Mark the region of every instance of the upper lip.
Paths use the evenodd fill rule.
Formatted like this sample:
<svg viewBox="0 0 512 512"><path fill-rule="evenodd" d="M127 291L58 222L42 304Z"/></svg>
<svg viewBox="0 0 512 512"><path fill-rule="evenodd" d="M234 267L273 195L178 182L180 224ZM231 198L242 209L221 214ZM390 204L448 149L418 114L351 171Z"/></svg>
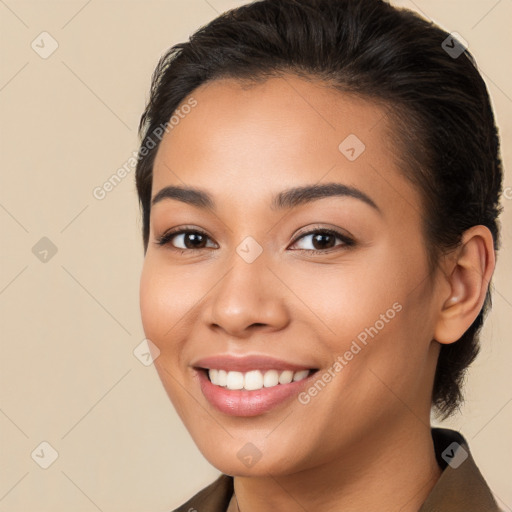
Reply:
<svg viewBox="0 0 512 512"><path fill-rule="evenodd" d="M268 370L272 369L284 371L285 370L297 371L315 369L311 366L307 365L296 364L265 355L234 356L227 354L224 355L220 354L195 360L190 366L206 369L221 369L229 371L234 371L245 372L258 369L263 370Z"/></svg>

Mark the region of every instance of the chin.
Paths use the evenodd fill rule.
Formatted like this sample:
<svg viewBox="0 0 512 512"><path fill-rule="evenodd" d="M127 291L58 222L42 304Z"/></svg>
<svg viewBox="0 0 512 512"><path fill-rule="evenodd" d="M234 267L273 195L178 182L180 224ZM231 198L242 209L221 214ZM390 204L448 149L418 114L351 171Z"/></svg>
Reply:
<svg viewBox="0 0 512 512"><path fill-rule="evenodd" d="M203 438L203 443L195 442L202 454L209 463L223 473L231 476L260 477L277 476L283 474L290 474L305 469L305 464L299 461L296 447L293 453L295 460L291 460L288 451L279 452L279 446L285 447L284 443L278 443L277 446L272 446L267 443L265 447L261 449L262 443L255 442L257 446L248 439L236 439L230 437L229 440L215 440Z"/></svg>

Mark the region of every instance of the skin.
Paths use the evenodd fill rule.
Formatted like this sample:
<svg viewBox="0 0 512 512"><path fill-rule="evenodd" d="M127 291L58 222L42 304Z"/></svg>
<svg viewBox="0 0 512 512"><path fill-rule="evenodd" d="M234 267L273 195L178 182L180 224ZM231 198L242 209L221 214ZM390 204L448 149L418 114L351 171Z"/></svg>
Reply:
<svg viewBox="0 0 512 512"><path fill-rule="evenodd" d="M161 352L154 364L169 397L202 454L220 471L235 476L233 486L242 512L325 510L417 512L440 475L430 433L430 405L433 381L440 343L453 343L463 334L480 311L495 264L492 237L487 227L475 226L465 233L461 247L441 259L438 271L429 276L425 243L421 229L421 195L395 166L393 136L389 140L384 109L370 101L335 91L320 83L285 74L248 88L231 79L216 80L193 91L198 105L164 136L155 159L152 196L168 185L190 185L210 192L217 206L214 212L167 198L152 206L149 242L141 276L140 303L145 334ZM374 324L396 302L403 307L306 406L294 398L264 414L248 417L233 417L217 411L203 396L191 361L216 354L266 354L325 372L363 330ZM374 201L380 212L355 197L326 197L282 212L270 210L270 197L286 188L327 182L355 186ZM168 229L182 226L200 229L208 234L202 250L187 248L183 234L164 247L155 242ZM356 240L353 247L332 236L327 254L317 252L311 232L319 227L334 229ZM337 147L350 134L355 134L367 147L355 161L349 161ZM260 256L248 265L235 249L249 235L264 249ZM262 458L249 469L236 455L246 443L254 444ZM237 510L233 499L230 510Z"/></svg>

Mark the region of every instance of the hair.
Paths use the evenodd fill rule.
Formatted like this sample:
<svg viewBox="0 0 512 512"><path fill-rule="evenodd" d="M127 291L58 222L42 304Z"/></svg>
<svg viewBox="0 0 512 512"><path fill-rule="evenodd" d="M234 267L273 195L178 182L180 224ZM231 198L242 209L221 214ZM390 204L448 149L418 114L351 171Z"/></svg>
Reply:
<svg viewBox="0 0 512 512"><path fill-rule="evenodd" d="M495 250L499 249L499 201L502 190L502 166L499 154L499 139L487 89L470 52L448 33L410 10L396 8L382 0L261 0L227 11L194 33L189 41L174 45L161 57L152 76L150 96L138 126L141 142L136 169L136 184L141 208L144 253L148 246L153 164L158 147L151 136L159 126L166 125L183 100L198 87L213 80L232 78L244 83L256 83L289 73L310 81L317 80L346 94L355 95L385 107L388 138L393 136L398 169L419 189L422 200L422 227L430 272L435 270L443 253L459 246L464 231L475 225L485 225L492 234ZM432 392L432 407L444 418L452 414L462 403L462 386L466 370L478 354L480 329L491 303L490 283L481 311L462 337L454 343L441 345ZM461 52L449 54L445 49L447 41Z"/></svg>

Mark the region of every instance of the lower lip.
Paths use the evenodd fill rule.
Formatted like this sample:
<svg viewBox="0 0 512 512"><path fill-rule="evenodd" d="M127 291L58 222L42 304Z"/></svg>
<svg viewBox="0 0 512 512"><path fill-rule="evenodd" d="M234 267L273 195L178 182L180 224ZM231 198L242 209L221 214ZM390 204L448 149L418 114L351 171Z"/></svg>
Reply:
<svg viewBox="0 0 512 512"><path fill-rule="evenodd" d="M309 376L299 381L295 381L288 384L279 384L275 386L258 390L230 390L226 388L212 384L204 370L196 370L198 375L202 392L206 399L216 408L222 413L233 416L255 416L266 412L298 394L304 386L308 385L311 378L316 372L311 373Z"/></svg>

